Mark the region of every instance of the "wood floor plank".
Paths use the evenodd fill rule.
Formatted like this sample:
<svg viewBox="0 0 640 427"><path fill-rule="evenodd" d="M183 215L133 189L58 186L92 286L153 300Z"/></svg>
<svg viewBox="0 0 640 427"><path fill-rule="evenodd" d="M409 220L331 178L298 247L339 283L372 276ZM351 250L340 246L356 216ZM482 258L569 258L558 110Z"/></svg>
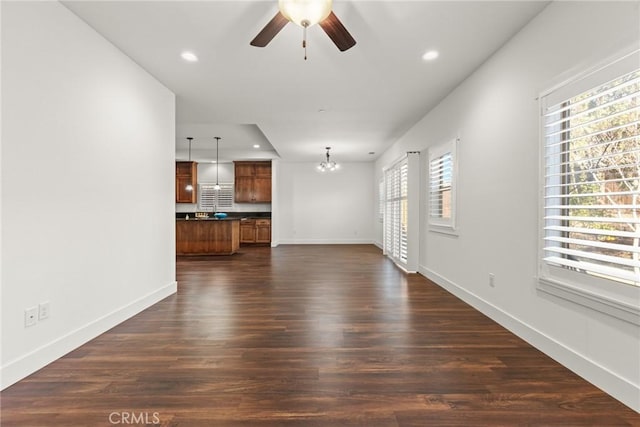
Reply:
<svg viewBox="0 0 640 427"><path fill-rule="evenodd" d="M372 245L315 245L311 246L245 247L236 256L178 258L177 267L178 292L0 393L2 426L109 426L125 417L135 417L136 425L240 427L352 427L473 426L640 426L640 416L420 275L404 275Z"/></svg>

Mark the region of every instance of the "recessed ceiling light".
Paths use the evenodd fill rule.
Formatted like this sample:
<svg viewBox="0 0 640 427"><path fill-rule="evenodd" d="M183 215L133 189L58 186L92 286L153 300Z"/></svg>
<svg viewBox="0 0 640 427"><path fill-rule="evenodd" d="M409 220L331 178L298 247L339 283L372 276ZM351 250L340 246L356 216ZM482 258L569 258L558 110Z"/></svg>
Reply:
<svg viewBox="0 0 640 427"><path fill-rule="evenodd" d="M260 148L260 145L259 144L255 144L254 143L253 148Z"/></svg>
<svg viewBox="0 0 640 427"><path fill-rule="evenodd" d="M193 53L188 51L185 51L181 53L181 56L185 61L190 62L196 62L198 61L198 57Z"/></svg>
<svg viewBox="0 0 640 427"><path fill-rule="evenodd" d="M430 61L428 60L433 60L439 57L439 52L435 50L431 50L429 51L428 51L422 56L423 60Z"/></svg>

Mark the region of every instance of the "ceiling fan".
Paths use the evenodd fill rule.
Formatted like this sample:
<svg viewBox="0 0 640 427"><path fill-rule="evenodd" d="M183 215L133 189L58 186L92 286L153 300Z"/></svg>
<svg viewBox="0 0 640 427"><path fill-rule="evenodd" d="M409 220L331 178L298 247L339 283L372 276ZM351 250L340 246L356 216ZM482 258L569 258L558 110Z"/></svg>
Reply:
<svg viewBox="0 0 640 427"><path fill-rule="evenodd" d="M252 46L261 47L265 47L283 28L290 21L304 28L303 47L306 53L306 29L313 25L318 24L336 45L340 51L346 51L355 45L356 41L347 30L332 10L332 0L278 0L279 10L274 17L260 32L250 43Z"/></svg>

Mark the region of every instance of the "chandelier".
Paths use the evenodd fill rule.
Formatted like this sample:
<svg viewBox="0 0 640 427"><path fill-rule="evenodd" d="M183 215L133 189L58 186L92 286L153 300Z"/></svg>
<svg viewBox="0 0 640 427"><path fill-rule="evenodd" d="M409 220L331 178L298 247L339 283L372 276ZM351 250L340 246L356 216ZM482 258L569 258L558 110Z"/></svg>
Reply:
<svg viewBox="0 0 640 427"><path fill-rule="evenodd" d="M340 166L335 161L331 161L330 159L330 155L329 151L332 147L326 147L326 161L322 161L317 167L321 172L329 171L333 171L338 170Z"/></svg>

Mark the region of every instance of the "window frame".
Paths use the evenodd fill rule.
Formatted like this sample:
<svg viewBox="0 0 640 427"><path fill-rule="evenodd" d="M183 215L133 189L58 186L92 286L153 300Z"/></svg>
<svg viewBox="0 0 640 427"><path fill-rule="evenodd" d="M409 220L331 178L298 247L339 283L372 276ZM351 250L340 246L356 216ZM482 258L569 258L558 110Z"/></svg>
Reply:
<svg viewBox="0 0 640 427"><path fill-rule="evenodd" d="M437 145L428 148L428 152L426 168L426 209L426 216L429 231L456 235L458 234L457 221L457 210L458 212L457 199L458 165L458 158L457 154L458 148L459 138L453 138ZM450 211L452 215L448 218L435 217L431 215L432 211L433 194L432 189L433 188L432 181L433 176L431 172L432 162L447 155L448 153L451 157Z"/></svg>
<svg viewBox="0 0 640 427"><path fill-rule="evenodd" d="M537 289L545 293L589 308L636 325L640 325L640 287L571 270L565 267L555 266L545 262L545 209L546 161L545 124L544 119L547 98L555 98L548 104L553 105L601 86L612 78L637 69L640 62L640 51L635 47L631 47L590 67L583 67L582 71L576 72L570 77L540 93L539 102L539 199L538 226Z"/></svg>

